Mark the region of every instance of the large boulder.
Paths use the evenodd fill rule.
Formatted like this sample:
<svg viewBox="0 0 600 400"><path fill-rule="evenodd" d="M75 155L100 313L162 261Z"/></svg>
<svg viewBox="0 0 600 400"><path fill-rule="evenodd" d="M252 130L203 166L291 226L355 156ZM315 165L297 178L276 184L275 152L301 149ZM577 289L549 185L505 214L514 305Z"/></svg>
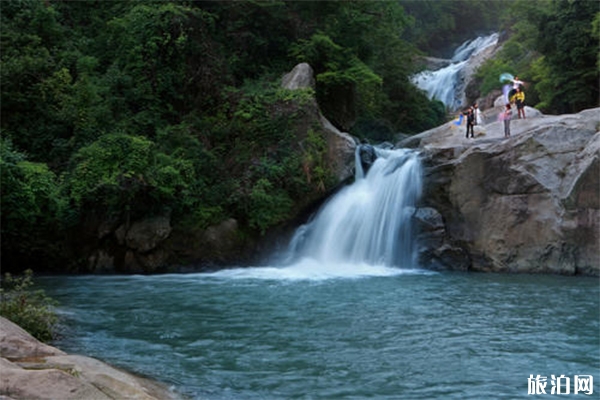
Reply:
<svg viewBox="0 0 600 400"><path fill-rule="evenodd" d="M159 216L134 222L126 231L124 238L124 240L128 248L135 250L141 253L146 253L156 248L158 244L166 239L169 235L171 231L170 220L169 216Z"/></svg>
<svg viewBox="0 0 600 400"><path fill-rule="evenodd" d="M310 88L315 89L315 82L313 70L311 66L307 63L300 63L293 68L289 73L285 74L282 80L282 87L288 89L292 90L306 88Z"/></svg>
<svg viewBox="0 0 600 400"><path fill-rule="evenodd" d="M169 215L163 215L138 220L118 225L118 221L107 221L100 224L97 228L97 236L101 243L108 243L108 245L100 245L92 251L88 258L88 268L91 272L100 273L122 272L137 273L152 273L166 268L170 255L164 249L163 243L170 237L172 229Z"/></svg>
<svg viewBox="0 0 600 400"><path fill-rule="evenodd" d="M29 400L44 399L88 399L109 400L114 399L161 400L183 398L159 383L124 372L93 358L75 355L68 355L62 351L38 341L20 327L5 318L0 317L0 396L9 399L25 399Z"/></svg>
<svg viewBox="0 0 600 400"><path fill-rule="evenodd" d="M353 137L346 133L341 131L335 126L322 114L315 97L311 102L310 111L305 113L305 123L300 122L298 125L300 132L297 132L297 136L301 137L306 135L309 130L314 130L316 126L325 139L327 144L327 163L329 168L334 174L340 183L353 175L354 157L356 142ZM291 90L306 89L315 89L315 82L313 69L307 63L301 63L294 67L292 71L284 76L281 83L283 88Z"/></svg>
<svg viewBox="0 0 600 400"><path fill-rule="evenodd" d="M443 265L452 269L465 269L465 259L469 259L467 269L477 271L536 272L600 275L600 189L599 178L600 132L600 108L572 115L545 116L533 111L524 119L511 121L512 136L505 140L501 122L494 122L484 126L485 134L475 139L464 138L462 129L458 130L450 123L410 139L404 143L421 149L426 165L425 188L421 206L437 210L444 222L444 228L436 227L435 241L431 241L431 231L422 233L431 245L421 251L420 259L434 266Z"/></svg>
<svg viewBox="0 0 600 400"><path fill-rule="evenodd" d="M22 328L3 317L0 317L0 356L7 359L13 359L36 358L67 354L60 350L45 344L37 340Z"/></svg>

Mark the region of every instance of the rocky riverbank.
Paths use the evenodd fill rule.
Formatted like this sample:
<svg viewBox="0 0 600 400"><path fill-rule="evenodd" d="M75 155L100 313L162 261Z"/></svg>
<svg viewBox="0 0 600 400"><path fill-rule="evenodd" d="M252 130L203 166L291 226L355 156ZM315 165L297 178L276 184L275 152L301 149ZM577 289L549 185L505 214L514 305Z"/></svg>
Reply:
<svg viewBox="0 0 600 400"><path fill-rule="evenodd" d="M69 400L112 400L134 399L139 400L174 400L183 398L162 384L122 371L96 359L79 355L70 355L54 347L41 343L21 328L5 318L0 317L0 400L32 400L36 399Z"/></svg>

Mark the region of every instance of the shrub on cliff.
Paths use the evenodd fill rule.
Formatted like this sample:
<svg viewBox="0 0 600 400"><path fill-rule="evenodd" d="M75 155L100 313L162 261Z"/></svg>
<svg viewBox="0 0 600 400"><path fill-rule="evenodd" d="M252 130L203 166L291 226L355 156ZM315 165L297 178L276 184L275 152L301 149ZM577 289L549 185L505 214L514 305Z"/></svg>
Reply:
<svg viewBox="0 0 600 400"><path fill-rule="evenodd" d="M33 290L33 273L28 268L22 276L14 276L8 273L5 274L0 281L0 315L10 320L24 329L39 340L46 342L53 338L53 331L54 327L57 322L57 317L53 309L56 303L55 301L46 295L42 289Z"/></svg>

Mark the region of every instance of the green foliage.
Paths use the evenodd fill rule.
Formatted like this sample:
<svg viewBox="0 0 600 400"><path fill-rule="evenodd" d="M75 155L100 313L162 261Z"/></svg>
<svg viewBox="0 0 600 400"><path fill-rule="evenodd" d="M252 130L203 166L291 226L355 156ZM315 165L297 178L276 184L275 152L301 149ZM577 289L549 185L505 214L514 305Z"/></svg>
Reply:
<svg viewBox="0 0 600 400"><path fill-rule="evenodd" d="M273 184L267 178L260 178L252 188L249 198L249 207L248 211L250 227L257 228L260 232L264 234L268 228L282 222L290 216L293 204L293 202L285 191L281 190L274 190Z"/></svg>
<svg viewBox="0 0 600 400"><path fill-rule="evenodd" d="M189 193L190 187L195 177L194 165L191 161L180 158L175 158L155 150L155 143L142 137L122 134L109 134L101 137L95 142L79 150L73 157L73 169L65 176L65 183L69 193L69 197L77 207L96 207L100 211L113 215L119 215L124 210L127 216L137 216L162 212L176 209L182 193Z"/></svg>
<svg viewBox="0 0 600 400"><path fill-rule="evenodd" d="M309 130L303 147L303 155L302 168L306 175L306 181L316 186L319 191L324 192L334 184L334 178L328 170L326 163L327 151L327 144L323 136L313 130Z"/></svg>
<svg viewBox="0 0 600 400"><path fill-rule="evenodd" d="M60 243L56 239L63 230L62 217L67 207L65 199L61 196L57 177L46 164L27 161L23 154L14 150L11 142L5 139L0 139L0 185L2 189L0 193L0 203L2 204L1 227L3 258L3 265L7 270L20 262L24 263L37 257L43 257L47 264L53 264L60 257L61 249Z"/></svg>
<svg viewBox="0 0 600 400"><path fill-rule="evenodd" d="M550 14L541 19L539 31L544 33L538 35L537 48L544 56L544 61L548 69L548 76L542 78L540 82L548 81L554 84L553 93L542 93L543 97L552 99L548 101L551 110L562 113L577 111L587 107L598 106L599 102L599 90L600 72L597 66L598 49L600 45L599 37L593 34L593 23L598 13L598 5L593 2L561 0L552 3L553 7Z"/></svg>
<svg viewBox="0 0 600 400"><path fill-rule="evenodd" d="M598 23L598 5L588 1L548 0L529 1L525 0L518 0L511 3L503 23L511 29L511 36L496 59L488 61L478 72L478 76L483 79L483 93L487 92L493 88L493 83L502 72L510 72L526 82L527 103L549 113L562 113L573 112L600 105L599 99L598 84L600 79L598 63L598 48L600 44L598 32L593 29Z"/></svg>
<svg viewBox="0 0 600 400"><path fill-rule="evenodd" d="M66 178L70 198L80 207L85 201L104 203L116 209L128 202L145 183L144 172L149 168L152 142L141 137L134 137L123 134L111 134L103 136L97 141L79 150L73 157L73 168ZM108 193L114 193L115 197L108 197Z"/></svg>
<svg viewBox="0 0 600 400"><path fill-rule="evenodd" d="M421 50L431 55L439 57L450 58L452 50L465 41L472 38L475 33L497 31L499 18L503 15L502 11L508 7L515 0L495 0L491 1L465 0L440 1L436 0L399 0L400 4L405 10L411 22L410 27L404 33L404 38L413 43Z"/></svg>
<svg viewBox="0 0 600 400"><path fill-rule="evenodd" d="M537 82L536 89L540 94L540 100L536 107L543 110L546 110L550 109L554 95L554 85L547 78L551 73L543 56L534 61L531 66L532 78Z"/></svg>
<svg viewBox="0 0 600 400"><path fill-rule="evenodd" d="M231 101L226 110L231 116L230 122L222 127L220 132L212 132L219 136L220 143L227 143L227 150L223 149L225 166L228 176L232 178L226 186L230 192L225 197L229 199L228 207L236 218L247 223L248 227L261 233L295 215L298 210L294 208L313 193L323 191L325 186L330 187L332 181L325 167L323 157L325 149L324 139L319 135L309 132L308 137L300 141L293 130L295 123L305 115L314 105L311 89L297 90L292 91L280 88L276 83L252 83L242 91L230 90Z"/></svg>
<svg viewBox="0 0 600 400"><path fill-rule="evenodd" d="M33 290L33 272L29 269L21 276L14 276L6 272L0 282L0 315L8 319L21 327L39 340L47 342L53 339L54 329L58 319L54 311L57 302L48 297L43 290Z"/></svg>
<svg viewBox="0 0 600 400"><path fill-rule="evenodd" d="M222 2L192 2L192 5L200 8L214 17L215 29L213 36L226 47L222 53L226 67L221 67L219 73L226 72L231 81L227 83L238 86L249 80L258 79L266 73L288 69L287 49L297 34L293 28L298 25L290 14L290 9L295 7L297 2L287 2L279 0L249 0L237 2L226 1ZM220 79L220 75L216 73L215 78ZM211 61L211 57L206 57L207 61Z"/></svg>
<svg viewBox="0 0 600 400"><path fill-rule="evenodd" d="M40 1L12 1L3 3L1 45L3 50L0 54L2 65L0 71L2 83L1 124L4 137L9 137L18 148L25 149L34 160L48 163L54 168L61 168L65 166L72 151L95 138L103 123L110 120L102 103L103 91L99 86L95 75L96 58L84 55L70 43L64 27L58 22L61 16L54 7L46 6Z"/></svg>
<svg viewBox="0 0 600 400"><path fill-rule="evenodd" d="M514 75L515 71L509 64L509 63L500 58L490 60L485 63L477 70L476 77L482 80L480 87L481 94L484 96L495 90L500 90L501 86L499 82L499 78L502 73L510 73Z"/></svg>

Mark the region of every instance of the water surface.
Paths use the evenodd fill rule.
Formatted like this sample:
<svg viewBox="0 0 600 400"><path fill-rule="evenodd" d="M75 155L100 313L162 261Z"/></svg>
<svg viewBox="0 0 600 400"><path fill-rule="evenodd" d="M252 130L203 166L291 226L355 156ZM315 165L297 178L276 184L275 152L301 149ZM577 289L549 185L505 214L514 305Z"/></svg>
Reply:
<svg viewBox="0 0 600 400"><path fill-rule="evenodd" d="M524 398L528 397L529 374L548 376L547 393L550 398L551 376L594 375L594 395L578 395L571 398L589 398L600 394L600 293L598 279L575 277L450 273L440 273L363 265L337 266L324 274L315 274L316 266L308 260L302 265L289 268L238 268L210 274L127 276L43 277L38 279L50 295L61 301L60 310L69 328L57 345L66 351L92 356L162 381L191 398L204 399L363 399L449 399Z"/></svg>

